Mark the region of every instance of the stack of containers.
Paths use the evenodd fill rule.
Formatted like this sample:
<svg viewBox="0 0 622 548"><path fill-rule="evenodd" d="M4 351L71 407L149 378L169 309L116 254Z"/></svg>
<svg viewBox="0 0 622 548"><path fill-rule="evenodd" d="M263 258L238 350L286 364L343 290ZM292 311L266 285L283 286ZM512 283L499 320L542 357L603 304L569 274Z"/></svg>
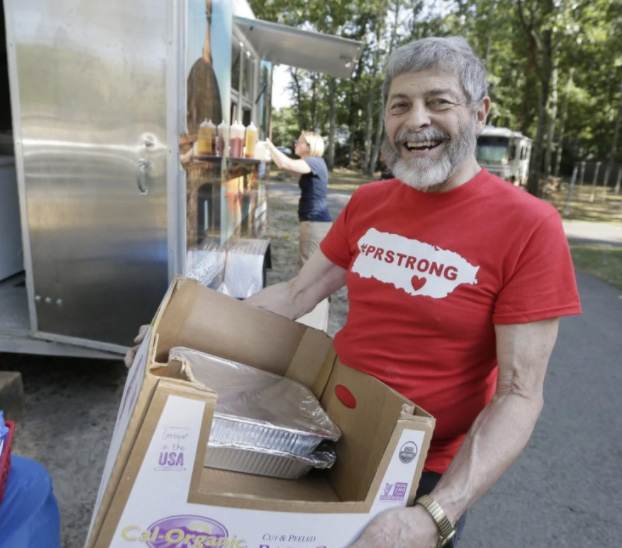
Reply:
<svg viewBox="0 0 622 548"><path fill-rule="evenodd" d="M335 462L336 454L332 444L340 438L341 432L322 408L313 394L303 385L295 381L242 364L183 347L175 347L170 350L169 358L183 362L189 366L192 378L219 392L206 452L204 466L240 472L290 479L300 478L314 468L330 468Z"/></svg>

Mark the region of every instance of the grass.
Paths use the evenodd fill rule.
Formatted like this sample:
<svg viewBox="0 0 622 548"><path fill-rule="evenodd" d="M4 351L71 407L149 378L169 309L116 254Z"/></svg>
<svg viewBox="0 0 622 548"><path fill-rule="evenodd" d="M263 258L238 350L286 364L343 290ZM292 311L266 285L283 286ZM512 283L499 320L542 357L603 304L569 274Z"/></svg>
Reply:
<svg viewBox="0 0 622 548"><path fill-rule="evenodd" d="M607 223L622 224L622 194L614 194L611 189L605 193L602 188L595 188L586 185L576 187L570 196L567 183L562 182L557 188L551 189L545 193L544 199L555 205L564 220L600 223ZM575 268L617 288L622 291L622 247L603 244L571 243L570 248Z"/></svg>
<svg viewBox="0 0 622 548"><path fill-rule="evenodd" d="M601 187L595 192L588 187L578 187L574 189L570 201L569 199L568 184L562 183L558 188L547 191L543 198L555 205L565 220L596 222L613 222L622 223L622 193L616 195L610 188L605 195Z"/></svg>
<svg viewBox="0 0 622 548"><path fill-rule="evenodd" d="M603 245L575 244L571 243L570 248L575 268L592 276L622 291L622 247Z"/></svg>
<svg viewBox="0 0 622 548"><path fill-rule="evenodd" d="M564 220L622 224L622 193L616 195L610 190L604 194L602 187L594 188L590 185L576 186L569 201L568 184L563 181L554 186L548 185L543 181L544 194L543 199L550 202L558 209ZM571 243L570 248L575 268L592 276L622 291L622 246ZM360 185L380 178L380 173L370 176L344 168L337 168L330 174L329 188L346 192L352 192ZM295 178L286 179L295 182Z"/></svg>
<svg viewBox="0 0 622 548"><path fill-rule="evenodd" d="M346 168L337 168L330 174L329 181L329 188L337 190L348 191L354 191L360 185L371 181L380 179L380 172L376 172L373 176L365 175L357 171L350 170Z"/></svg>

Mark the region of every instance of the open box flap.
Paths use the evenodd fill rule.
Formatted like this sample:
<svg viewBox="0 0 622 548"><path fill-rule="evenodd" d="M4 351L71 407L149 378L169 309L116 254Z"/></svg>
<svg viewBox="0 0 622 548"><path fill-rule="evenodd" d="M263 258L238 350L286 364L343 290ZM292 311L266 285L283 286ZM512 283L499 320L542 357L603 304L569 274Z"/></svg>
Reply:
<svg viewBox="0 0 622 548"><path fill-rule="evenodd" d="M416 406L407 399L374 378L359 371L346 366L337 359L326 388L320 400L322 406L339 427L343 434L336 446L339 457L329 472L332 483L342 501L351 501L362 500L366 497L390 438L397 420L403 415L412 415ZM358 481L351 481L354 476Z"/></svg>
<svg viewBox="0 0 622 548"><path fill-rule="evenodd" d="M175 283L174 298L167 305L154 326L156 343L152 351L153 361L165 364L168 360L168 351L175 346L184 346L290 378L308 386L317 397L323 389L334 360L334 352L331 338L324 333L202 286L194 280L178 277Z"/></svg>

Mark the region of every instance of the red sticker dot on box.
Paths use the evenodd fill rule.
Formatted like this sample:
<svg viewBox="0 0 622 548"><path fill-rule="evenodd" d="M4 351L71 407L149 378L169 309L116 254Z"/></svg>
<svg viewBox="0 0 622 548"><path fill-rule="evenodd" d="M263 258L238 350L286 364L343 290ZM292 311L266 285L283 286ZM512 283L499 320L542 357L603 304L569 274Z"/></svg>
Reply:
<svg viewBox="0 0 622 548"><path fill-rule="evenodd" d="M342 385L336 385L335 389L335 393L338 399L347 407L353 409L355 408L357 404L356 400L354 396L349 389Z"/></svg>

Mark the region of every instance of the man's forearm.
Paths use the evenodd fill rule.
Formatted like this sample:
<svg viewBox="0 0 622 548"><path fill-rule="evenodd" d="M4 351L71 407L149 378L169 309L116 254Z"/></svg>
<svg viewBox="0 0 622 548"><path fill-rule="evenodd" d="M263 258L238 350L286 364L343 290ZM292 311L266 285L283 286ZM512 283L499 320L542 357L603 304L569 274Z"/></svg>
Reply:
<svg viewBox="0 0 622 548"><path fill-rule="evenodd" d="M543 386L549 359L557 337L558 319L550 319L525 324L495 325L498 366L498 381L495 396L479 415L469 431L461 447L432 494L453 523L497 481L515 460L528 442L543 405Z"/></svg>
<svg viewBox="0 0 622 548"><path fill-rule="evenodd" d="M462 514L503 475L525 447L530 437L542 407L541 398L529 399L517 394L504 394L495 396L488 406L482 411L473 425L456 456L432 493L433 498L441 505L451 522L455 523Z"/></svg>
<svg viewBox="0 0 622 548"><path fill-rule="evenodd" d="M309 312L315 306L315 302L297 288L296 279L280 283L270 286L247 298L245 301L252 305L257 306L294 320Z"/></svg>
<svg viewBox="0 0 622 548"><path fill-rule="evenodd" d="M327 259L320 250L317 250L303 266L297 277L285 282L279 283L266 288L246 299L248 303L271 311L291 319L296 319L309 312L322 300L344 285L346 271Z"/></svg>

